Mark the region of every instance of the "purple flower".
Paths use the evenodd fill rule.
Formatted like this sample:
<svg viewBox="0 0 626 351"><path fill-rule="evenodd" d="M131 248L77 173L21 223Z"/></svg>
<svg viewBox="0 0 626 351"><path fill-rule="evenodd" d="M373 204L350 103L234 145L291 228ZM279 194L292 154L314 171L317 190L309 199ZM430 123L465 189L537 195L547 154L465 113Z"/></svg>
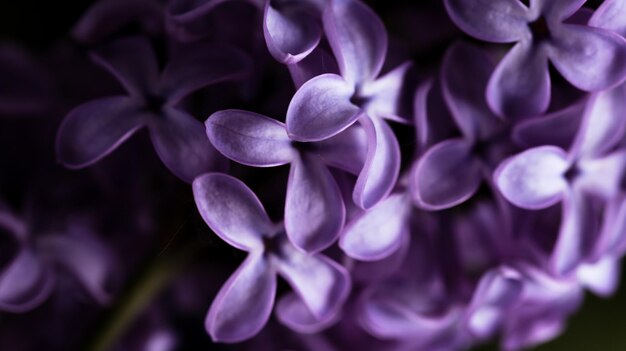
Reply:
<svg viewBox="0 0 626 351"><path fill-rule="evenodd" d="M58 132L56 149L59 160L68 168L81 168L91 165L110 153L141 128L148 127L155 150L164 164L176 175L184 181L191 182L195 176L219 167L219 159L202 130L202 124L193 117L175 106L187 95L207 85L239 77L245 72L249 64L248 59L236 50L218 46L200 46L183 51L167 64L160 76L155 55L148 41L140 36L120 40L101 49L93 58L117 78L129 94L104 98L80 105L68 114Z"/></svg>
<svg viewBox="0 0 626 351"><path fill-rule="evenodd" d="M621 181L626 165L626 152L621 149L613 152L613 148L623 136L626 125L618 113L623 105L624 91L622 87L599 93L588 102L576 139L567 152L557 146L540 146L527 150L504 161L494 173L494 181L504 196L516 206L529 209L543 209L562 201L563 207L561 231L554 249L551 266L554 272L561 274L568 273L588 257L595 244L599 232L594 218L595 212L593 199L598 198L605 203L616 197L621 192Z"/></svg>
<svg viewBox="0 0 626 351"><path fill-rule="evenodd" d="M548 70L548 62L552 63L562 76L574 86L584 91L599 91L620 83L626 76L626 41L618 35L610 31L581 24L563 23L583 5L584 0L533 0L528 7L520 0L446 0L445 3L450 17L463 31L479 39L496 43L515 43L514 47L510 50L497 67L490 80L487 90L487 99L492 109L500 115L518 117L537 115L545 111L550 103L550 91L551 81Z"/></svg>
<svg viewBox="0 0 626 351"><path fill-rule="evenodd" d="M400 152L398 142L391 128L382 119L405 120L397 115L397 109L405 73L409 64L402 65L384 76L378 79L387 51L387 37L383 24L372 10L358 0L332 0L322 16L326 35L338 63L341 75L331 74L324 74L311 79L299 88L289 105L286 121L288 133L292 139L304 142L323 140L337 134L350 126L358 120L365 129L369 140L367 160L357 180L353 195L354 203L363 208L369 208L387 196L392 189L399 174L400 162Z"/></svg>
<svg viewBox="0 0 626 351"><path fill-rule="evenodd" d="M206 319L206 327L213 340L224 342L237 342L250 338L259 332L266 323L273 308L276 291L276 274L280 274L295 289L296 295L287 295L278 305L279 319L301 330L315 331L322 324L335 317L348 295L350 288L350 279L345 269L322 254L309 255L300 251L288 241L281 225L272 224L256 195L239 180L223 174L213 173L198 177L193 183L194 196L201 215L214 232L232 246L248 252L247 258L221 289L212 304Z"/></svg>
<svg viewBox="0 0 626 351"><path fill-rule="evenodd" d="M291 140L287 134L284 124L264 116L250 112L238 110L218 111L206 120L208 138L217 150L227 157L239 163L257 167L268 167L286 164L291 164L287 190L285 210L285 230L292 243L297 247L309 252L318 252L332 244L343 227L345 218L345 208L341 192L327 165L333 166L355 174L362 168L365 156L365 136L363 130L356 126L332 138L316 143L302 143Z"/></svg>

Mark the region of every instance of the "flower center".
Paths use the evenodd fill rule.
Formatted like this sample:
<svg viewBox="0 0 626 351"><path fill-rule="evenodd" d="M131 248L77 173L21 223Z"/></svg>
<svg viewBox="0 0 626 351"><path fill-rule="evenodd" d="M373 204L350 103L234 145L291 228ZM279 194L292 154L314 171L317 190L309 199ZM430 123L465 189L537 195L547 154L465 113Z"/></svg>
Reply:
<svg viewBox="0 0 626 351"><path fill-rule="evenodd" d="M145 108L147 111L159 114L162 112L163 107L166 103L166 99L164 97L157 95L148 95L144 97Z"/></svg>
<svg viewBox="0 0 626 351"><path fill-rule="evenodd" d="M570 182L570 183L574 181L581 173L581 171L579 167L575 164L574 163L564 174L564 178Z"/></svg>
<svg viewBox="0 0 626 351"><path fill-rule="evenodd" d="M539 17L538 19L528 24L533 37L534 42L542 42L547 40L551 38L550 29L547 22L544 17Z"/></svg>
<svg viewBox="0 0 626 351"><path fill-rule="evenodd" d="M263 236L264 253L267 257L267 255L282 256L283 250L283 234L279 233L272 236Z"/></svg>
<svg viewBox="0 0 626 351"><path fill-rule="evenodd" d="M301 153L306 152L311 152L315 150L316 148L315 143L307 142L291 141L291 146L296 150Z"/></svg>

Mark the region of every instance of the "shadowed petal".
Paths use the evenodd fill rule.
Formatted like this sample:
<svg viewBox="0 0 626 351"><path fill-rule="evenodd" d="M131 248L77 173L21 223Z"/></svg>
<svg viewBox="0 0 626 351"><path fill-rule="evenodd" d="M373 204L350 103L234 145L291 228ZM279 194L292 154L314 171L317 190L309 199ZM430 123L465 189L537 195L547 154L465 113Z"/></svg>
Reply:
<svg viewBox="0 0 626 351"><path fill-rule="evenodd" d="M287 65L288 68L297 89L309 80L317 76L328 73L339 74L339 70L336 61L329 52L318 46L316 49L300 61L296 63Z"/></svg>
<svg viewBox="0 0 626 351"><path fill-rule="evenodd" d="M278 271L289 283L316 319L323 320L330 318L336 314L343 306L351 287L351 282L348 272L340 265L322 255L309 255L298 250L285 241L282 248L282 255L276 260Z"/></svg>
<svg viewBox="0 0 626 351"><path fill-rule="evenodd" d="M214 300L210 308L205 321L205 327L214 341L232 343L239 342L250 338L257 334L264 326L269 318L273 307L276 290L276 275L262 254L253 254L249 255L239 268L233 274L223 286Z"/></svg>
<svg viewBox="0 0 626 351"><path fill-rule="evenodd" d="M626 40L615 33L610 32L602 29L585 26L573 25L564 25L563 31L556 33L555 44L549 46L548 55L556 68L569 82L581 90L590 91L597 91L611 87L623 81L626 77Z"/></svg>
<svg viewBox="0 0 626 351"><path fill-rule="evenodd" d="M472 153L472 145L462 139L449 139L430 148L419 160L411 176L411 181L414 198L417 205L429 210L438 210L452 207L467 200L476 192L482 181L481 167L480 162Z"/></svg>
<svg viewBox="0 0 626 351"><path fill-rule="evenodd" d="M554 21L562 21L575 14L587 0L537 0L536 4L543 16Z"/></svg>
<svg viewBox="0 0 626 351"><path fill-rule="evenodd" d="M465 32L477 38L485 41L503 43L513 42L521 39L528 35L528 30L527 25L530 15L528 10L520 0L504 0L500 1L484 0L445 0L446 9L452 20Z"/></svg>
<svg viewBox="0 0 626 351"><path fill-rule="evenodd" d="M99 49L92 55L93 59L116 77L129 93L136 96L143 96L149 93L153 93L158 83L159 71L155 55L151 45L147 38L141 37L131 37L118 40Z"/></svg>
<svg viewBox="0 0 626 351"><path fill-rule="evenodd" d="M143 112L139 103L131 99L119 96L121 97L112 97L91 101L77 107L68 114L59 128L56 141L56 151L59 161L69 168L80 168L88 166L98 161L113 151L146 123L150 117L147 113Z"/></svg>
<svg viewBox="0 0 626 351"><path fill-rule="evenodd" d="M286 295L279 300L276 307L276 314L279 321L293 330L299 333L308 334L320 332L336 322L337 322L339 315L338 313L331 315L327 318L322 320L316 318L311 312L303 300L295 293L291 293Z"/></svg>
<svg viewBox="0 0 626 351"><path fill-rule="evenodd" d="M560 201L564 193L568 188L568 183L563 176L569 167L567 155L562 149L552 146L542 146L525 151L502 162L494 173L494 182L505 198L517 206L528 209L537 209L546 208Z"/></svg>
<svg viewBox="0 0 626 351"><path fill-rule="evenodd" d="M523 41L514 46L497 66L489 81L486 94L489 105L498 115L510 117L524 117L540 115L547 109L550 101L550 81L547 57L542 47L535 48L530 41Z"/></svg>
<svg viewBox="0 0 626 351"><path fill-rule="evenodd" d="M371 209L365 212L349 224L344 231L339 244L342 250L349 256L356 259L366 261L371 261L380 260L389 256L398 250L403 241L403 236L408 234L409 226L407 218L412 207L409 199L407 195L403 193L399 193L390 196Z"/></svg>
<svg viewBox="0 0 626 351"><path fill-rule="evenodd" d="M322 159L329 165L346 171L352 174L358 174L364 166L367 154L367 136L365 131L359 124L353 124L352 126L331 138L321 141L315 144L315 150Z"/></svg>
<svg viewBox="0 0 626 351"><path fill-rule="evenodd" d="M324 74L308 81L300 87L293 97L289 105L286 118L287 131L292 139L300 141L319 141L335 135L344 130L357 120L360 114L360 109L351 103L350 100L354 92L354 88L348 84L342 77L334 74Z"/></svg>
<svg viewBox="0 0 626 351"><path fill-rule="evenodd" d="M589 21L589 25L595 27L606 29L617 33L622 36L626 36L626 1L622 0L605 0L597 9Z"/></svg>
<svg viewBox="0 0 626 351"><path fill-rule="evenodd" d="M168 16L177 23L189 23L199 19L208 14L221 4L232 0L230 0L173 0L169 5L167 9Z"/></svg>
<svg viewBox="0 0 626 351"><path fill-rule="evenodd" d="M460 42L451 47L447 52L443 62L441 78L444 98L456 122L466 139L472 142L487 138L493 134L499 125L498 120L487 104L485 93L488 82L494 70L494 66L484 52L471 45Z"/></svg>
<svg viewBox="0 0 626 351"><path fill-rule="evenodd" d="M179 178L189 183L197 176L207 172L219 170L222 166L220 156L210 143L206 135L203 124L185 112L174 108L169 108L164 111L163 119L156 121L150 125L150 134L154 147L160 158L167 168Z"/></svg>
<svg viewBox="0 0 626 351"><path fill-rule="evenodd" d="M299 9L297 3L289 4L285 4L278 10L273 7L271 1L267 1L265 6L264 19L264 35L267 46L270 52L275 59L281 63L290 64L296 63L304 58L313 51L318 44L321 38L321 28L316 19L312 14L303 9Z"/></svg>
<svg viewBox="0 0 626 351"><path fill-rule="evenodd" d="M189 94L208 85L214 84L224 81L237 79L246 75L251 70L252 62L246 54L234 48L224 45L196 45L184 48L179 55L174 56L165 67L161 77L159 89L161 94L166 97L168 105L172 106Z"/></svg>
<svg viewBox="0 0 626 351"><path fill-rule="evenodd" d="M292 147L284 125L280 122L262 115L242 110L223 110L215 113L209 117L205 123L208 138L218 151L230 159L246 165L261 167L277 166L288 163L296 156L296 152Z"/></svg>
<svg viewBox="0 0 626 351"><path fill-rule="evenodd" d="M345 208L341 192L331 173L316 155L303 155L292 162L288 183L285 208L285 228L290 241L299 248L308 252L317 252L331 245L337 237L344 224L345 218Z"/></svg>
<svg viewBox="0 0 626 351"><path fill-rule="evenodd" d="M356 182L353 194L353 201L360 207L364 209L370 208L383 199L388 195L395 185L399 174L400 164L400 154L399 145L395 135L385 121L379 118L370 118L365 116L359 120L366 131L368 138L368 143L367 158L364 166Z"/></svg>
<svg viewBox="0 0 626 351"><path fill-rule="evenodd" d="M217 235L234 247L247 251L262 248L263 244L261 239L264 234L269 234L272 229L272 224L262 205L254 193L242 181L224 174L213 173L203 175L195 179L192 185L195 202L199 212L204 220Z"/></svg>
<svg viewBox="0 0 626 351"><path fill-rule="evenodd" d="M53 279L48 270L39 260L31 250L23 249L0 276L0 310L17 313L29 311L40 305L49 295L53 286Z"/></svg>
<svg viewBox="0 0 626 351"><path fill-rule="evenodd" d="M323 23L327 38L336 57L343 77L352 85L357 85L374 79L379 73L384 62L387 50L387 37L384 25L375 12L358 0L331 0L323 15Z"/></svg>

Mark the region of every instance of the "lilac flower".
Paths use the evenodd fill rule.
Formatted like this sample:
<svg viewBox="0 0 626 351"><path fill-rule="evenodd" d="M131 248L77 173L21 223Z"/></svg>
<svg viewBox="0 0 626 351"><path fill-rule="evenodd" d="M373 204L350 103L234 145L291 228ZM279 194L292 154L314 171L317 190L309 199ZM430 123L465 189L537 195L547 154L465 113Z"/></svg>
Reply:
<svg viewBox="0 0 626 351"><path fill-rule="evenodd" d="M619 113L624 96L623 87L598 94L589 101L576 139L567 152L557 146L540 146L525 151L504 161L494 173L494 181L504 196L515 205L529 209L537 209L546 208L559 202L563 203L563 212L560 232L554 250L551 264L553 271L559 274L569 273L578 265L588 258L597 239L598 231L594 217L594 198L598 198L605 202L615 198L620 192L620 184L626 164L626 154L624 150L613 151L613 148L623 136L625 124Z"/></svg>
<svg viewBox="0 0 626 351"><path fill-rule="evenodd" d="M110 153L142 127L148 127L155 150L165 165L182 180L189 182L196 176L219 166L219 159L202 131L201 123L186 112L175 106L186 96L194 91L207 85L239 77L245 72L249 64L248 59L236 50L225 47L202 46L184 51L170 61L159 78L156 57L148 41L138 36L120 40L98 51L94 59L113 74L128 92L128 96L114 96L88 102L76 108L68 114L58 132L56 150L60 161L69 168L81 168L91 165Z"/></svg>
<svg viewBox="0 0 626 351"><path fill-rule="evenodd" d="M387 49L387 38L384 26L374 12L358 0L333 0L328 5L322 17L327 38L338 62L341 75L331 74L324 74L310 80L299 88L288 107L286 123L288 133L292 139L303 142L324 140L344 130L358 120L367 131L369 143L366 163L357 180L353 195L354 203L363 208L369 208L387 196L392 189L399 174L400 158L399 145L392 131L382 118L388 118L399 121L405 120L397 115L397 107L404 77L408 64L402 65L381 78L377 78L382 68Z"/></svg>
<svg viewBox="0 0 626 351"><path fill-rule="evenodd" d="M423 208L431 210L438 210L452 207L465 201L475 193L482 182L483 178L489 178L494 166L500 161L507 150L506 125L493 114L487 105L483 93L494 67L483 52L467 44L459 43L449 49L444 59L441 78L444 98L455 122L462 133L462 138L451 138L436 144L425 152L414 167L411 177L411 182L416 203Z"/></svg>
<svg viewBox="0 0 626 351"><path fill-rule="evenodd" d="M208 138L217 150L230 159L243 164L259 167L270 167L290 163L291 167L287 188L285 211L285 230L292 243L297 247L309 252L318 252L332 244L343 227L345 218L345 208L341 192L327 166L328 165L356 174L363 166L365 155L365 136L363 130L355 126L332 138L316 143L302 143L291 140L287 134L284 124L264 116L250 112L238 110L218 111L206 120Z"/></svg>
<svg viewBox="0 0 626 351"><path fill-rule="evenodd" d="M516 43L499 64L489 82L487 89L487 99L492 109L500 115L516 117L537 115L549 108L551 80L548 71L548 62L552 63L562 76L573 85L582 90L589 91L599 91L615 85L623 81L626 76L626 42L619 35L606 30L579 24L563 23L582 6L585 0L532 0L528 8L521 0L480 1L466 0L445 0L449 15L462 30L479 39L496 43Z"/></svg>
<svg viewBox="0 0 626 351"><path fill-rule="evenodd" d="M214 173L204 175L194 180L193 187L195 200L202 217L215 233L231 245L249 253L245 261L223 286L213 302L206 319L206 329L215 341L236 342L250 338L260 331L266 323L272 310L276 293L276 274L283 276L298 295L288 295L279 305L280 320L289 320L287 324L298 325L302 331L308 327L316 331L316 323L322 323L334 317L347 297L350 287L349 275L341 266L321 254L309 255L301 252L288 241L281 225L272 224L256 196L241 181L226 175Z"/></svg>

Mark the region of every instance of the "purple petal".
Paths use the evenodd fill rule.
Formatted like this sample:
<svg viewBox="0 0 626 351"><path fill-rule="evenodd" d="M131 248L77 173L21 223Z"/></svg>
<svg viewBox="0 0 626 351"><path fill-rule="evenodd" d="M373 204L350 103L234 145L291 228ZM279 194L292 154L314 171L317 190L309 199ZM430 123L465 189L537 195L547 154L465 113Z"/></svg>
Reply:
<svg viewBox="0 0 626 351"><path fill-rule="evenodd" d="M277 260L277 267L278 271L292 287L316 319L324 320L333 316L342 308L352 285L348 272L340 265L322 255L311 255L303 253L287 243L283 247L282 254Z"/></svg>
<svg viewBox="0 0 626 351"><path fill-rule="evenodd" d="M483 140L491 136L499 126L499 121L487 104L485 93L489 79L492 74L494 67L484 52L470 45L460 42L449 49L444 59L442 69L442 79L443 94L451 113L466 139L470 141Z"/></svg>
<svg viewBox="0 0 626 351"><path fill-rule="evenodd" d="M337 237L344 224L345 218L345 208L341 192L331 173L317 156L303 154L292 162L288 183L285 208L285 228L290 241L299 248L308 252L317 252L331 245Z"/></svg>
<svg viewBox="0 0 626 351"><path fill-rule="evenodd" d="M262 254L253 254L249 256L223 286L214 300L210 308L205 321L205 327L214 341L232 343L239 342L250 338L257 334L266 324L270 316L274 302L276 290L276 275Z"/></svg>
<svg viewBox="0 0 626 351"><path fill-rule="evenodd" d="M323 23L327 38L336 57L343 77L352 85L357 85L374 79L379 73L384 62L387 50L387 37L384 25L375 12L358 0L331 0L328 5L323 15Z"/></svg>
<svg viewBox="0 0 626 351"><path fill-rule="evenodd" d="M589 159L580 159L577 164L580 174L574 181L577 186L584 188L586 192L596 195L606 200L610 200L618 195L623 191L622 185L624 173L626 166L626 150L620 150L601 158Z"/></svg>
<svg viewBox="0 0 626 351"><path fill-rule="evenodd" d="M403 193L399 193L390 196L371 209L365 212L349 224L343 232L339 244L342 250L349 256L356 259L366 261L371 261L380 260L389 256L398 250L403 241L403 237L408 234L409 227L408 218L412 207L409 198Z"/></svg>
<svg viewBox="0 0 626 351"><path fill-rule="evenodd" d="M417 139L419 144L418 151L421 151L434 144L449 138L457 132L457 128L443 98L439 84L439 80L428 79L418 87L415 95L414 102L415 127L417 134Z"/></svg>
<svg viewBox="0 0 626 351"><path fill-rule="evenodd" d="M209 13L214 9L221 4L232 0L172 0L167 9L168 16L177 23L189 23L199 19Z"/></svg>
<svg viewBox="0 0 626 351"><path fill-rule="evenodd" d="M507 43L517 41L527 36L529 31L527 25L530 18L530 13L520 0L504 0L500 1L482 0L445 0L446 9L452 20L465 32L472 36L485 41L501 43Z"/></svg>
<svg viewBox="0 0 626 351"><path fill-rule="evenodd" d="M367 155L367 136L365 130L359 125L355 124L342 132L328 139L319 142L315 144L315 150L322 159L329 165L346 171L352 174L358 174L364 166Z"/></svg>
<svg viewBox="0 0 626 351"><path fill-rule="evenodd" d="M141 37L130 37L121 39L97 50L92 56L94 60L115 76L118 81L122 84L129 93L136 96L141 97L154 92L155 87L157 86L159 74L158 65L154 52L150 43L147 38Z"/></svg>
<svg viewBox="0 0 626 351"><path fill-rule="evenodd" d="M262 205L254 193L241 181L225 174L211 173L196 178L192 185L196 205L203 219L216 234L231 245L240 249L248 251L255 249L259 249L263 247L262 237L272 232L272 224Z"/></svg>
<svg viewBox="0 0 626 351"><path fill-rule="evenodd" d="M148 122L150 116L142 110L140 103L130 98L118 96L91 101L77 107L68 114L59 128L56 141L56 151L58 159L68 168L80 168L88 166L98 161L110 153Z"/></svg>
<svg viewBox="0 0 626 351"><path fill-rule="evenodd" d="M619 284L620 278L620 263L618 259L608 256L595 263L589 264L583 264L576 272L577 278L590 290L597 295L606 298L610 297L615 294Z"/></svg>
<svg viewBox="0 0 626 351"><path fill-rule="evenodd" d="M292 64L300 61L313 51L318 44L321 38L321 28L316 18L311 15L306 9L300 8L296 2L284 4L279 10L274 8L271 1L267 1L265 6L264 21L264 35L267 46L271 54L277 61L287 64Z"/></svg>
<svg viewBox="0 0 626 351"><path fill-rule="evenodd" d="M416 202L420 207L430 210L438 210L452 207L467 200L476 192L482 181L481 165L479 160L473 155L472 150L473 145L462 139L449 139L430 148L419 160L411 176L412 188ZM464 176L459 177L460 173Z"/></svg>
<svg viewBox="0 0 626 351"><path fill-rule="evenodd" d="M547 57L542 47L535 48L530 41L522 41L514 46L497 66L487 86L487 100L493 111L502 116L515 117L521 117L536 116L544 112L548 107L550 100L550 81Z"/></svg>
<svg viewBox="0 0 626 351"><path fill-rule="evenodd" d="M230 159L242 164L259 167L266 167L282 165L290 162L298 155L291 143L283 123L256 113L240 110L225 110L214 113L205 122L208 138L218 151Z"/></svg>
<svg viewBox="0 0 626 351"><path fill-rule="evenodd" d="M160 93L167 98L168 105L172 106L189 94L208 85L214 84L224 81L236 79L243 77L250 71L252 64L250 58L242 52L226 45L195 45L186 48L169 62L164 69L160 82Z"/></svg>
<svg viewBox="0 0 626 351"><path fill-rule="evenodd" d="M353 193L353 201L360 207L364 209L370 208L383 199L391 192L398 178L400 166L400 154L399 145L395 135L385 121L379 118L371 118L364 116L360 120L368 136L368 143L367 158L363 169L359 175Z"/></svg>
<svg viewBox="0 0 626 351"><path fill-rule="evenodd" d="M369 116L389 119L404 124L413 124L409 119L400 115L400 105L403 92L405 76L411 65L410 61L397 67L380 78L370 82L364 83L360 91L360 95L368 97L367 102L364 108L366 112Z"/></svg>
<svg viewBox="0 0 626 351"><path fill-rule="evenodd" d="M323 320L317 319L310 311L305 303L297 294L292 293L286 295L280 299L276 307L276 314L279 321L293 330L299 333L308 334L317 333L325 329L336 322L339 316L339 314L332 315Z"/></svg>
<svg viewBox="0 0 626 351"><path fill-rule="evenodd" d="M54 281L49 271L35 255L30 249L23 249L0 276L0 310L17 313L29 311L40 305L49 295L52 290Z"/></svg>
<svg viewBox="0 0 626 351"><path fill-rule="evenodd" d="M337 134L347 128L357 120L360 115L360 109L350 102L355 89L347 83L342 77L334 74L324 74L310 80L301 86L293 97L289 105L286 118L287 131L292 139L305 142L322 140Z"/></svg>
<svg viewBox="0 0 626 351"><path fill-rule="evenodd" d="M569 167L568 156L562 149L552 146L542 146L525 151L510 158L501 163L494 173L494 182L506 199L519 207L529 209L537 209L546 208L560 201L564 193L568 188L567 180L563 176Z"/></svg>
<svg viewBox="0 0 626 351"><path fill-rule="evenodd" d="M602 29L577 25L564 25L563 30L556 33L555 44L549 47L548 55L557 70L572 84L581 90L590 91L597 91L614 86L626 79L626 40L615 33L610 32Z"/></svg>
<svg viewBox="0 0 626 351"><path fill-rule="evenodd" d="M595 27L606 29L617 33L624 37L626 34L626 2L623 0L605 0L597 9L589 21L589 25Z"/></svg>
<svg viewBox="0 0 626 351"><path fill-rule="evenodd" d="M297 89L309 80L317 76L328 73L339 74L339 69L335 60L327 51L318 46L316 49L300 61L296 63L287 66Z"/></svg>
<svg viewBox="0 0 626 351"><path fill-rule="evenodd" d="M162 161L171 172L184 181L191 183L196 176L207 172L219 170L222 166L220 157L207 138L203 124L185 112L174 108L167 108L160 120L155 121L149 126L151 139L155 149Z"/></svg>

